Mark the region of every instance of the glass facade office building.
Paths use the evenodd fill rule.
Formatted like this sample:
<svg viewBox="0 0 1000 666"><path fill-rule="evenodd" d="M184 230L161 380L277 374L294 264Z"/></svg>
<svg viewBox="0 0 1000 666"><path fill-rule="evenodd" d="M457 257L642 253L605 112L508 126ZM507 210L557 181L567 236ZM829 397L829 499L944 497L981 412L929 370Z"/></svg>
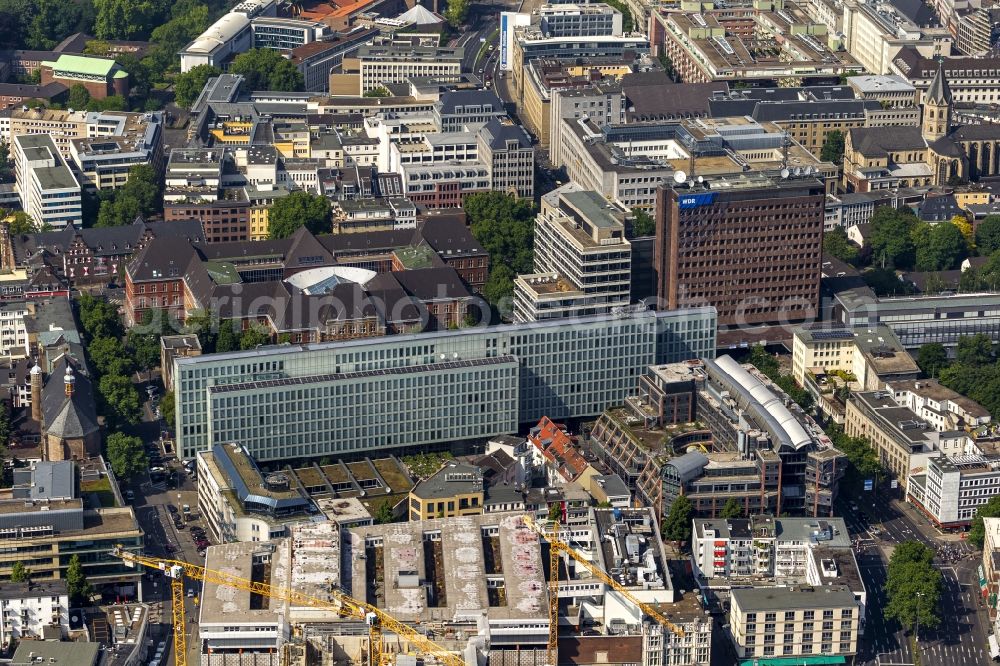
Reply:
<svg viewBox="0 0 1000 666"><path fill-rule="evenodd" d="M611 315L297 346L276 346L247 351L175 359L174 378L178 454L187 459L217 443L240 443L258 460L374 452L380 449L479 439L517 431L518 424L534 422L544 416L560 419L594 416L625 399L647 365L715 355L716 317L714 307L658 312L635 309Z"/></svg>

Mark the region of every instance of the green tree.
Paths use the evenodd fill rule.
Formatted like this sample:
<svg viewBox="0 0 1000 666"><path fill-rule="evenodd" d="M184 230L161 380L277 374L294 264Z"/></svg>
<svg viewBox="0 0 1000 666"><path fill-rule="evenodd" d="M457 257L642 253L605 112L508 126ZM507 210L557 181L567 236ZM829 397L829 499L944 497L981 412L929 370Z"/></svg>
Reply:
<svg viewBox="0 0 1000 666"><path fill-rule="evenodd" d="M1000 495L994 495L983 505L978 508L970 529L968 536L968 540L978 548L982 548L984 544L985 534L984 517L1000 517Z"/></svg>
<svg viewBox="0 0 1000 666"><path fill-rule="evenodd" d="M494 307L509 309L513 298L515 273L507 265L492 265L483 288L483 297Z"/></svg>
<svg viewBox="0 0 1000 666"><path fill-rule="evenodd" d="M981 221L975 230L975 237L976 245L980 253L984 255L991 255L998 250L1000 250L1000 215L989 215Z"/></svg>
<svg viewBox="0 0 1000 666"><path fill-rule="evenodd" d="M386 524L392 522L393 520L392 506L388 500L382 500L378 506L375 515L373 516L374 520L377 524Z"/></svg>
<svg viewBox="0 0 1000 666"><path fill-rule="evenodd" d="M140 420L141 414L141 408L138 393L128 377L118 374L106 374L99 379L98 389L105 406L112 411L112 415L119 423L134 424Z"/></svg>
<svg viewBox="0 0 1000 666"><path fill-rule="evenodd" d="M197 335L202 349L202 353L211 353L215 351L215 332L218 328L219 322L206 310L193 311L185 317L183 332Z"/></svg>
<svg viewBox="0 0 1000 666"><path fill-rule="evenodd" d="M386 98L391 96L391 92L383 86L379 85L363 93L363 97L370 98Z"/></svg>
<svg viewBox="0 0 1000 666"><path fill-rule="evenodd" d="M469 9L469 0L448 0L447 7L443 15L447 22L454 28L458 28L465 23Z"/></svg>
<svg viewBox="0 0 1000 666"><path fill-rule="evenodd" d="M979 291L985 287L980 272L975 267L970 267L962 271L959 281L959 292L963 293L967 293Z"/></svg>
<svg viewBox="0 0 1000 666"><path fill-rule="evenodd" d="M914 541L897 544L889 562L885 587L887 601L884 611L885 617L897 620L905 628L914 627L918 621L921 627L935 628L941 622L937 611L943 586L941 574L933 565L933 551L922 543Z"/></svg>
<svg viewBox="0 0 1000 666"><path fill-rule="evenodd" d="M152 165L133 165L129 170L129 176L127 182L111 194L109 199L102 200L95 226L100 227L122 226L132 224L138 216L148 217L160 212L162 205L160 179Z"/></svg>
<svg viewBox="0 0 1000 666"><path fill-rule="evenodd" d="M230 73L244 75L247 89L254 90L288 91L293 92L303 90L304 84L303 76L292 62L286 59L280 52L270 49L252 49L239 55L234 59L230 68Z"/></svg>
<svg viewBox="0 0 1000 666"><path fill-rule="evenodd" d="M295 191L284 197L277 199L271 206L268 217L269 225L269 235L271 239L279 239L291 236L299 227L304 226L314 234L330 233L332 229L332 212L329 199L321 195L316 195L303 191Z"/></svg>
<svg viewBox="0 0 1000 666"><path fill-rule="evenodd" d="M138 369L151 373L156 368L160 361L160 336L153 334L140 334L136 335L130 335L128 339L128 350Z"/></svg>
<svg viewBox="0 0 1000 666"><path fill-rule="evenodd" d="M853 264L857 262L859 253L858 249L848 238L846 231L842 227L838 227L830 231L824 233L823 242L823 252L828 255L832 256L848 263Z"/></svg>
<svg viewBox="0 0 1000 666"><path fill-rule="evenodd" d="M84 292L77 299L81 324L87 337L91 340L100 337L122 338L124 333L116 306L105 300Z"/></svg>
<svg viewBox="0 0 1000 666"><path fill-rule="evenodd" d="M909 268L913 266L915 248L911 235L919 220L907 209L896 210L890 207L882 206L876 208L871 218L871 232L870 241L873 259L876 265L888 268Z"/></svg>
<svg viewBox="0 0 1000 666"><path fill-rule="evenodd" d="M11 583L23 583L28 581L30 577L30 573L21 561L17 561L13 564L10 576Z"/></svg>
<svg viewBox="0 0 1000 666"><path fill-rule="evenodd" d="M40 50L50 50L66 37L89 26L84 18L83 6L87 3L63 2L56 0L33 0L35 12L28 25L25 41L28 48Z"/></svg>
<svg viewBox="0 0 1000 666"><path fill-rule="evenodd" d="M222 73L218 68L208 65L198 65L187 72L177 75L174 80L175 103L182 108L189 108L195 101L209 79L218 76Z"/></svg>
<svg viewBox="0 0 1000 666"><path fill-rule="evenodd" d="M215 342L215 351L220 353L238 350L240 347L240 340L235 331L234 323L229 319L220 323L219 330Z"/></svg>
<svg viewBox="0 0 1000 666"><path fill-rule="evenodd" d="M978 275L981 288L994 291L1000 290L1000 251L996 251L990 255L986 263L979 268Z"/></svg>
<svg viewBox="0 0 1000 666"><path fill-rule="evenodd" d="M130 480L140 475L148 466L148 461L141 438L134 436L127 435L121 432L114 432L107 439L107 453L109 464L117 477L124 480Z"/></svg>
<svg viewBox="0 0 1000 666"><path fill-rule="evenodd" d="M149 0L94 0L96 15L94 25L94 34L98 39L109 40L130 40L138 38L144 34L147 26L156 24L153 20L155 12L153 3Z"/></svg>
<svg viewBox="0 0 1000 666"><path fill-rule="evenodd" d="M548 518L550 521L559 522L562 520L562 507L560 503L554 503L549 505Z"/></svg>
<svg viewBox="0 0 1000 666"><path fill-rule="evenodd" d="M168 390L164 395L160 401L159 406L162 418L167 424L173 425L175 421L175 396L173 392Z"/></svg>
<svg viewBox="0 0 1000 666"><path fill-rule="evenodd" d="M130 374L133 368L131 361L125 347L119 339L111 337L96 337L90 343L87 349L88 355L92 363L101 375L114 374L126 376Z"/></svg>
<svg viewBox="0 0 1000 666"><path fill-rule="evenodd" d="M726 502L721 512L720 517L723 519L731 519L742 518L744 514L743 505L735 498L731 496Z"/></svg>
<svg viewBox="0 0 1000 666"><path fill-rule="evenodd" d="M640 208L633 208L631 212L633 216L632 231L632 238L638 238L655 234L655 222L652 216L648 213Z"/></svg>
<svg viewBox="0 0 1000 666"><path fill-rule="evenodd" d="M67 102L67 107L74 109L84 109L90 101L91 97L89 91L81 84L75 84L70 87Z"/></svg>
<svg viewBox="0 0 1000 666"><path fill-rule="evenodd" d="M820 160L831 162L838 164L842 163L845 147L845 138L844 133L839 130L834 130L827 133L822 146L821 151Z"/></svg>
<svg viewBox="0 0 1000 666"><path fill-rule="evenodd" d="M40 230L38 226L31 216L23 211L14 212L11 220L8 224L10 233L13 236L36 233Z"/></svg>
<svg viewBox="0 0 1000 666"><path fill-rule="evenodd" d="M66 581L70 599L73 606L87 605L93 592L93 588L88 581L84 572L81 561L78 555L74 554L71 559L66 574Z"/></svg>
<svg viewBox="0 0 1000 666"><path fill-rule="evenodd" d="M240 334L239 345L241 350L249 350L257 348L259 346L269 344L270 340L269 334L265 331L263 327L259 325L252 325Z"/></svg>
<svg viewBox="0 0 1000 666"><path fill-rule="evenodd" d="M665 539L678 542L686 542L691 538L694 509L693 505L688 497L681 494L673 503L667 517L663 522L662 533Z"/></svg>
<svg viewBox="0 0 1000 666"><path fill-rule="evenodd" d="M972 367L984 366L993 362L993 348L991 338L986 334L980 333L972 336L959 336L956 347L956 362L961 365Z"/></svg>
<svg viewBox="0 0 1000 666"><path fill-rule="evenodd" d="M937 377L941 370L948 366L948 357L945 347L939 343L926 343L919 348L917 356L917 363L923 373L929 377Z"/></svg>
<svg viewBox="0 0 1000 666"><path fill-rule="evenodd" d="M533 267L534 216L536 212L532 203L502 192L491 191L469 195L464 202L464 207L473 235L490 255L491 269L482 295L495 307L512 294L514 277L518 274L530 273Z"/></svg>
<svg viewBox="0 0 1000 666"><path fill-rule="evenodd" d="M950 222L943 222L933 226L916 242L916 269L924 271L933 271L950 270L956 267L967 256L968 250L966 241L959 228Z"/></svg>
<svg viewBox="0 0 1000 666"><path fill-rule="evenodd" d="M878 296L905 295L912 292L912 286L910 283L901 281L895 272L891 269L875 268L862 273L862 279Z"/></svg>

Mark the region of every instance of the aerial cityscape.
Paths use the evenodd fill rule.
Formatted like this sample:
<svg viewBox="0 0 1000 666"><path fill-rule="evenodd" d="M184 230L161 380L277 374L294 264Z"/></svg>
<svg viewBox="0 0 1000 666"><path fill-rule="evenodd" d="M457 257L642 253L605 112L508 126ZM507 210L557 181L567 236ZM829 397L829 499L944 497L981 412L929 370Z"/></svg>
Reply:
<svg viewBox="0 0 1000 666"><path fill-rule="evenodd" d="M993 0L105 0L0 0L0 666L980 666L1000 660L1000 2Z"/></svg>

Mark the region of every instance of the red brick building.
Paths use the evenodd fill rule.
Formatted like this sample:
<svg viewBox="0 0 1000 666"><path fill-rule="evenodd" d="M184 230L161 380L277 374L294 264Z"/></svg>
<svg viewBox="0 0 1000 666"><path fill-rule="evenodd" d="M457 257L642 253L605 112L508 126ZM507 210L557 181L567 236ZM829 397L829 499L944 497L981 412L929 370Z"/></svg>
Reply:
<svg viewBox="0 0 1000 666"><path fill-rule="evenodd" d="M104 99L111 96L127 97L129 92L129 75L114 60L80 55L60 54L57 60L40 62L41 84L60 83L70 88L74 85L83 85L93 99Z"/></svg>

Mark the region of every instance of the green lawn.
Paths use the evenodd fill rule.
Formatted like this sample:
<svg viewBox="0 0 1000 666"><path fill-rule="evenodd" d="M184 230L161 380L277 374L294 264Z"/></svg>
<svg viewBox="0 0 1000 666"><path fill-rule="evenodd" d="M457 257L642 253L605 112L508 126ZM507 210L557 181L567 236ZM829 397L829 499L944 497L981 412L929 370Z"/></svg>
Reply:
<svg viewBox="0 0 1000 666"><path fill-rule="evenodd" d="M81 482L81 493L96 493L98 497L102 507L108 508L118 506L111 488L110 481L107 477L102 477L100 480Z"/></svg>

